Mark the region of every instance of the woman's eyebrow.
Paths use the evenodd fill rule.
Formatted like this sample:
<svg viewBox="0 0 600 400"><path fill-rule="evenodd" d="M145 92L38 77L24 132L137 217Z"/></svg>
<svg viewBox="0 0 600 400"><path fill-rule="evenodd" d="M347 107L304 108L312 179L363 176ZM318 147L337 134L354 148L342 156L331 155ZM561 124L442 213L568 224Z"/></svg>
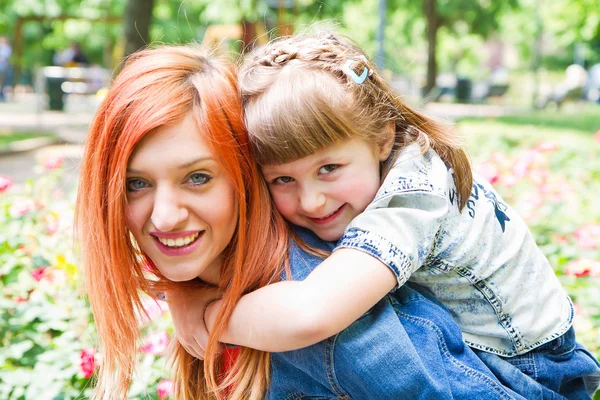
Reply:
<svg viewBox="0 0 600 400"><path fill-rule="evenodd" d="M178 165L177 168L180 169L185 169L202 162L210 161L214 161L214 158L211 156L203 156L192 160L188 161Z"/></svg>
<svg viewBox="0 0 600 400"><path fill-rule="evenodd" d="M211 156L204 156L188 161L184 162L176 166L177 169L186 169L199 163L204 162L214 162L214 158ZM142 174L143 171L138 170L134 168L127 168L126 173L129 174Z"/></svg>

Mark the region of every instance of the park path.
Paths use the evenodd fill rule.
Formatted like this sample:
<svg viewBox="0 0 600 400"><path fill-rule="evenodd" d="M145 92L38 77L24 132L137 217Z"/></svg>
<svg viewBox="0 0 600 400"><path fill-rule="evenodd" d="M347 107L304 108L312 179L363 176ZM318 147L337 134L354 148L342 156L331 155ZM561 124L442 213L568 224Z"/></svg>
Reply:
<svg viewBox="0 0 600 400"><path fill-rule="evenodd" d="M59 144L53 144L25 151L0 153L0 175L10 176L18 186L28 178L34 178L39 172L39 164L50 157L59 157L64 159L64 166L66 170L65 183L69 186L75 186L79 169L79 164L87 134L88 128L99 101L92 96L73 98L67 100L64 112L40 111L38 104L39 98L33 94L22 94L16 101L5 103L0 103L0 132L5 131L46 131L53 132L59 137ZM489 117L520 113L522 109L500 105L488 105L429 103L424 106L423 110L426 114L449 121L453 121L466 116L479 117Z"/></svg>
<svg viewBox="0 0 600 400"><path fill-rule="evenodd" d="M93 117L98 102L93 96L72 98L67 101L64 112L41 110L38 96L34 94L21 94L16 100L5 103L0 103L0 132L23 131L54 132L58 140L54 143L47 143L41 146L31 143L31 149L17 149L0 153L0 175L10 176L17 186L30 178L35 178L40 172L40 163L52 157L62 158L65 171L65 183L72 188L77 180L80 161L89 125Z"/></svg>

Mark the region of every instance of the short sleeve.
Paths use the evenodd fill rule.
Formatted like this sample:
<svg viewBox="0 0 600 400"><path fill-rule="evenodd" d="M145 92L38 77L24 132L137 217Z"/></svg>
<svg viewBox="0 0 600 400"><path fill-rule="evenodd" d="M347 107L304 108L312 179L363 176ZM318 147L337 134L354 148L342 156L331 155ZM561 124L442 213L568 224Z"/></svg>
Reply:
<svg viewBox="0 0 600 400"><path fill-rule="evenodd" d="M448 195L448 177L452 177L439 157L435 160L420 157L418 159L410 161L408 166L404 165L392 171L380 189L375 199L364 212L354 218L337 244L336 249L345 248L357 249L375 257L389 267L396 277L399 287L405 283L413 272L422 266L434 247L443 222L447 216L451 205ZM433 174L437 174L436 179L429 179Z"/></svg>

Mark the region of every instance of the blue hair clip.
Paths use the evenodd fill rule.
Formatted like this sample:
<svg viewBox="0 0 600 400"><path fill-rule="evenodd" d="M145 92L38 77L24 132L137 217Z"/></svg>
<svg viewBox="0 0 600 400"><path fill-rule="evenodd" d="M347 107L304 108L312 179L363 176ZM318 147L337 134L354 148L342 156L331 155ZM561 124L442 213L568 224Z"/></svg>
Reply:
<svg viewBox="0 0 600 400"><path fill-rule="evenodd" d="M355 62L356 61L352 59L348 59L344 64L341 70L352 79L356 84L360 84L364 83L367 78L372 75L372 71L365 65L365 66L361 75L357 75L352 68L352 67ZM362 56L361 57L366 63L366 57Z"/></svg>

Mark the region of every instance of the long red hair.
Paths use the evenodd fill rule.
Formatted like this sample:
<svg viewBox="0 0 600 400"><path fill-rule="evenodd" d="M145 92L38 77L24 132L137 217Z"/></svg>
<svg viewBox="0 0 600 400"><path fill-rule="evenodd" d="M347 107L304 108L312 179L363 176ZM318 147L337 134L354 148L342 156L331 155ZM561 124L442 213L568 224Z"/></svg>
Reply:
<svg viewBox="0 0 600 400"><path fill-rule="evenodd" d="M289 240L288 227L272 206L268 191L252 159L234 70L231 64L214 56L200 46L165 46L141 51L130 56L99 108L91 126L81 167L76 209L76 230L83 262L86 288L97 328L102 358L94 398L125 398L135 370L136 352L141 337L135 313L143 312L141 297L142 292L152 295L158 286L165 290L202 290L202 282L187 284L168 282L152 267L159 282L148 278L144 267L153 263L137 248L126 227L126 209L125 180L128 161L136 145L145 135L159 127L175 123L191 112L195 118L200 131L208 137L216 158L228 176L238 195L239 213L236 232L225 253L219 286L223 289L224 305L211 334L204 362L192 357L176 342L172 351L172 364L174 368L175 399L205 399L226 397L243 399L262 398L268 386L270 367L268 353L243 348L235 366L224 376L221 359L215 352L218 338L226 327L235 306L242 295L279 279L286 257Z"/></svg>

